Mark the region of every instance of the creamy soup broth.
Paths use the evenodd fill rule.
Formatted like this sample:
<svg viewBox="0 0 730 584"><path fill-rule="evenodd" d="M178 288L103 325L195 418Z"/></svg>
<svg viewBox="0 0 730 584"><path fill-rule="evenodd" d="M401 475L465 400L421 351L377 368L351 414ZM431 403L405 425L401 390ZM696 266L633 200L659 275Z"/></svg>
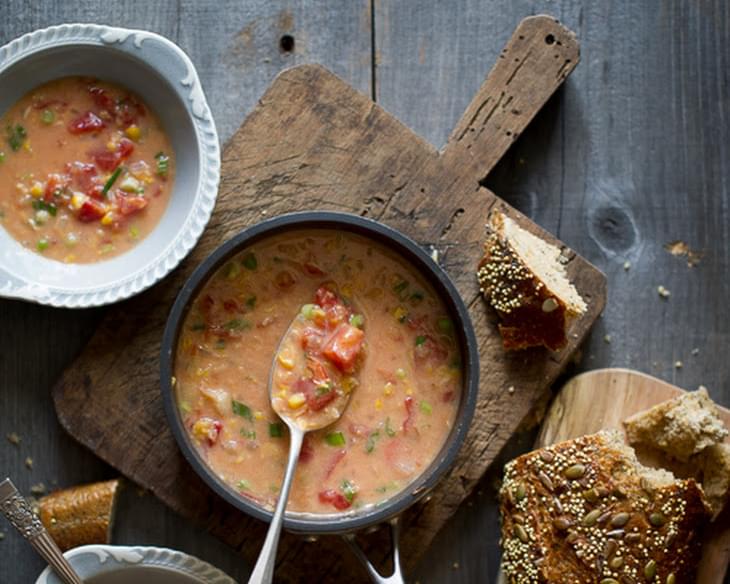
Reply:
<svg viewBox="0 0 730 584"><path fill-rule="evenodd" d="M310 230L273 236L249 247L223 266L204 286L185 319L176 352L174 384L178 406L186 428L200 454L219 477L237 491L266 507L274 507L287 460L288 432L269 404L268 380L279 342L294 318L305 305L311 305L322 286L334 291L353 310L349 320L363 329L364 340L350 399L342 417L328 428L307 434L288 505L290 511L317 513L341 512L375 504L393 496L414 481L436 458L453 426L460 398L462 382L461 351L446 308L432 288L403 259L365 237L326 230Z"/></svg>

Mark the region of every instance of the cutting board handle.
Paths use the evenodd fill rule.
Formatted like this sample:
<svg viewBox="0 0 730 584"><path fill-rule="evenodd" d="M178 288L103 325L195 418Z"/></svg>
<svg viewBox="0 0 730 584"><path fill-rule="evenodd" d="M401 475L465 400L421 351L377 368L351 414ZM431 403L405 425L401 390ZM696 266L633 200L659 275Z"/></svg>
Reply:
<svg viewBox="0 0 730 584"><path fill-rule="evenodd" d="M497 163L548 99L560 86L579 61L580 55L579 46L574 33L550 16L541 15L525 18L517 27L489 74L451 134L443 153L444 158L457 165L461 173L471 175L476 182L482 181Z"/></svg>

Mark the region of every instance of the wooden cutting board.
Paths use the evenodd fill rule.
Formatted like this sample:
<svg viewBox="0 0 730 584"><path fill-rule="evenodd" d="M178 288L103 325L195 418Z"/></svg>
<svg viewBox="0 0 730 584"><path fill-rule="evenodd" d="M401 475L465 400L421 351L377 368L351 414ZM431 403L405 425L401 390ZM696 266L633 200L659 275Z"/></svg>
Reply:
<svg viewBox="0 0 730 584"><path fill-rule="evenodd" d="M540 447L606 429L622 429L622 421L631 415L647 409L661 402L681 395L685 390L648 375L625 369L602 369L578 375L565 385L553 402L544 421L536 446ZM705 540L702 559L696 584L722 584L730 558L730 510L726 510L712 526ZM721 416L726 426L730 429L730 409L720 408Z"/></svg>
<svg viewBox="0 0 730 584"><path fill-rule="evenodd" d="M436 150L376 104L321 67L314 65L295 67L280 74L224 150L220 193L215 212L198 246L173 274L149 291L111 309L86 348L64 374L52 392L61 424L77 439L126 476L157 495L163 502L253 559L261 546L266 527L223 502L195 475L178 450L164 417L159 388L158 356L164 323L176 294L195 266L221 243L260 220L290 211L320 209L344 211L378 219L400 230L436 253L467 303L478 335L481 361L481 389L474 423L452 472L433 493L431 500L410 510L402 542L405 566L411 568L440 528L470 492L505 442L546 393L602 310L605 302L605 277L582 258L565 248L568 273L588 305L588 312L572 326L569 346L559 354L537 349L508 355L502 349L495 316L481 300L475 275L485 233L484 224L491 209L500 208L530 230L561 246L565 247L479 184L579 61L579 48L573 34L552 18L540 15L521 22L455 129L443 151ZM325 538L313 546L298 537L285 536L280 546L277 582L366 580L339 538ZM387 553L379 533L368 537L370 554L378 559Z"/></svg>

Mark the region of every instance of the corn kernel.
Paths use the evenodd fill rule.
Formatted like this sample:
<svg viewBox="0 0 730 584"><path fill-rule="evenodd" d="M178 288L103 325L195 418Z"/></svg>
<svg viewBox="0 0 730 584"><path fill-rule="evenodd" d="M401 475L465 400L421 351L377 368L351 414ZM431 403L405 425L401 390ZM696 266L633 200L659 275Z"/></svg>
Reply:
<svg viewBox="0 0 730 584"><path fill-rule="evenodd" d="M257 412L254 412L253 416L256 420L260 420L263 419L263 412L259 411L255 411Z"/></svg>
<svg viewBox="0 0 730 584"><path fill-rule="evenodd" d="M63 258L63 261L66 263L71 263L75 261L77 259L76 258L75 254L69 254Z"/></svg>
<svg viewBox="0 0 730 584"><path fill-rule="evenodd" d="M30 142L31 141L26 140L23 144L24 151L25 150L29 152L32 152L32 148Z"/></svg>
<svg viewBox="0 0 730 584"><path fill-rule="evenodd" d="M78 192L74 192L71 198L71 206L76 210L80 209L83 205L87 197L82 193Z"/></svg>
<svg viewBox="0 0 730 584"><path fill-rule="evenodd" d="M281 366L288 370L292 370L294 367L294 361L291 359L285 357L281 354L279 354L277 358L277 360Z"/></svg>
<svg viewBox="0 0 730 584"><path fill-rule="evenodd" d="M300 392L301 393L296 393L292 395L288 398L288 403L289 407L293 409L297 409L304 405L306 401L306 398L304 394Z"/></svg>
<svg viewBox="0 0 730 584"><path fill-rule="evenodd" d="M36 181L32 186L30 190L30 194L35 198L39 198L43 195L44 191L44 187L43 186L40 182Z"/></svg>
<svg viewBox="0 0 730 584"><path fill-rule="evenodd" d="M116 144L112 141L110 140L106 145L106 149L110 152L115 152L117 147L116 148Z"/></svg>
<svg viewBox="0 0 730 584"><path fill-rule="evenodd" d="M110 211L109 211L100 220L101 224L107 226L112 224L114 220L114 213Z"/></svg>
<svg viewBox="0 0 730 584"><path fill-rule="evenodd" d="M344 296L348 297L352 297L352 289L351 285L347 284L346 284L342 286L341 291Z"/></svg>
<svg viewBox="0 0 730 584"><path fill-rule="evenodd" d="M138 141L141 136L141 131L139 127L135 125L132 125L125 129L125 133L130 140Z"/></svg>
<svg viewBox="0 0 730 584"><path fill-rule="evenodd" d="M383 406L383 403L381 399L379 398L375 400L375 406L376 410L381 410Z"/></svg>
<svg viewBox="0 0 730 584"><path fill-rule="evenodd" d="M409 386L410 387L407 387L405 391L406 395L410 396L413 395L413 388Z"/></svg>
<svg viewBox="0 0 730 584"><path fill-rule="evenodd" d="M399 368L395 371L395 375L401 380L404 380L406 377L406 373L404 369L400 368Z"/></svg>
<svg viewBox="0 0 730 584"><path fill-rule="evenodd" d="M384 387L384 392L383 390L384 395L389 396L393 394L394 386L391 382L387 382Z"/></svg>
<svg viewBox="0 0 730 584"><path fill-rule="evenodd" d="M407 310L400 306L393 311L393 316L399 321L403 321L407 315Z"/></svg>

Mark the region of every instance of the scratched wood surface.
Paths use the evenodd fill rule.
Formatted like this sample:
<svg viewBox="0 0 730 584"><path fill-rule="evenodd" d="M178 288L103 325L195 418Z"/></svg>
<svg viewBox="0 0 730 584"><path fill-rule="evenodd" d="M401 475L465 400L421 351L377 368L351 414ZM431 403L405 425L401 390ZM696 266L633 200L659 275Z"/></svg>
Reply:
<svg viewBox="0 0 730 584"><path fill-rule="evenodd" d="M172 0L149 3L91 0L71 2L10 0L0 3L0 43L42 26L71 21L96 21L155 29L183 45L199 68L223 141L230 137L277 72L292 63L321 62L360 90L376 96L379 103L439 149L444 143L518 20L532 13L551 12L576 31L581 39L583 62L485 182L491 189L598 265L609 277L610 303L585 348L579 370L611 365L637 368L689 389L705 382L714 398L730 406L729 364L723 353L730 336L730 323L719 315L730 294L728 151L730 13L724 0L599 3L579 0L458 0L452 2L385 0L358 2L301 2ZM5 333L0 339L0 436L15 430L24 438L19 448L0 443L0 469L13 475L26 493L37 482L66 485L109 477L115 473L67 436L57 423L49 395L54 379L84 344L105 311L62 312L11 301L0 301L0 319ZM498 520L492 494L496 470L481 481L480 490L455 516L416 570L420 582L493 582L498 563ZM243 580L250 567L221 543L190 525L154 499L130 488L123 494L115 534L116 542L166 545L198 554ZM29 547L0 524L7 536L0 544L0 582L31 582L42 566ZM676 238L706 252L701 264L691 270L661 247ZM535 436L522 433L503 454L503 459L529 448ZM285 33L295 37L295 51L282 53L278 44ZM668 302L660 302L654 291L661 283L673 292ZM26 456L34 457L33 471L24 466ZM628 273L621 267L628 258L632 264Z"/></svg>

